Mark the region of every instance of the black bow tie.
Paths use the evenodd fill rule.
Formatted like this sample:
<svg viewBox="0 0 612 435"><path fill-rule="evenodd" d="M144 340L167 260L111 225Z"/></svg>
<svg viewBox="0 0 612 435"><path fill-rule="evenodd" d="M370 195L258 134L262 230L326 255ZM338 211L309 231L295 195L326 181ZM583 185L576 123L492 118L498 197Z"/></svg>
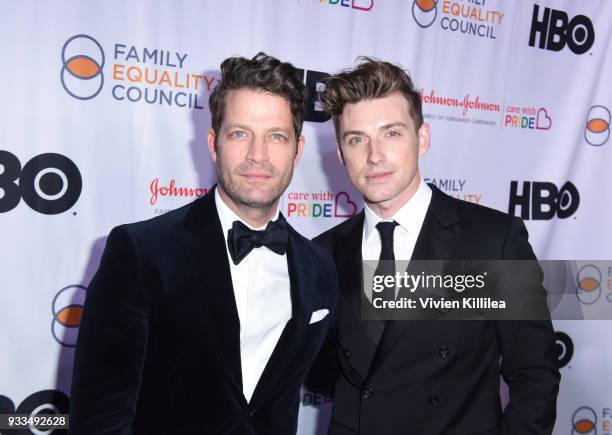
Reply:
<svg viewBox="0 0 612 435"><path fill-rule="evenodd" d="M232 227L228 232L228 237L227 241L230 254L235 265L237 265L250 253L252 249L265 246L277 254L282 255L286 252L288 240L287 221L280 215L276 221L269 222L264 230L259 231L250 229L240 221L234 221Z"/></svg>

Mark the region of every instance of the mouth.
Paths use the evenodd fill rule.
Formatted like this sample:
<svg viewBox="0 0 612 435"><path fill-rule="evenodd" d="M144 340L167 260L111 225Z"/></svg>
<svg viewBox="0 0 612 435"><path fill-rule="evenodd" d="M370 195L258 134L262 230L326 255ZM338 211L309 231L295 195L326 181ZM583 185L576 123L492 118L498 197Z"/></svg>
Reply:
<svg viewBox="0 0 612 435"><path fill-rule="evenodd" d="M244 173L240 175L242 176L249 180L254 181L263 181L273 178L270 174L258 172L247 172L249 173Z"/></svg>
<svg viewBox="0 0 612 435"><path fill-rule="evenodd" d="M377 172L369 174L365 176L366 180L367 181L371 183L380 183L385 181L391 176L392 172L388 171L384 171L384 172L380 171L382 172Z"/></svg>

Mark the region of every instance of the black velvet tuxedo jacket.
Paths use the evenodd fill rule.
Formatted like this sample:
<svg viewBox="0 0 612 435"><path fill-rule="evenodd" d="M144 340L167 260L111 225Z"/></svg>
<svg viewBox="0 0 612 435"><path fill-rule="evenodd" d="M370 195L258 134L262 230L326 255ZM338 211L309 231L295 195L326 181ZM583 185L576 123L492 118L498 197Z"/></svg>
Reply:
<svg viewBox="0 0 612 435"><path fill-rule="evenodd" d="M329 435L417 435L443 434L454 435L542 435L551 434L556 414L556 400L560 377L557 364L554 333L550 321L429 320L391 321L360 320L361 250L364 216L363 212L317 237L314 241L330 250L337 264L342 292L338 303L336 325L332 329L306 380L308 389L334 397ZM522 220L491 209L455 199L432 187L433 195L411 258L422 260L464 260L535 259ZM500 371L509 387L510 400L503 414L500 402Z"/></svg>
<svg viewBox="0 0 612 435"><path fill-rule="evenodd" d="M292 313L248 404L242 392L239 321L223 235L212 192L184 207L147 221L117 227L110 233L99 269L88 288L75 356L70 409L70 433L74 435L239 434L296 434L299 403L299 391L308 368L318 351L332 322L339 293L337 275L330 255L290 228L287 259L291 291ZM320 309L329 309L329 314L319 322L309 324L312 312Z"/></svg>

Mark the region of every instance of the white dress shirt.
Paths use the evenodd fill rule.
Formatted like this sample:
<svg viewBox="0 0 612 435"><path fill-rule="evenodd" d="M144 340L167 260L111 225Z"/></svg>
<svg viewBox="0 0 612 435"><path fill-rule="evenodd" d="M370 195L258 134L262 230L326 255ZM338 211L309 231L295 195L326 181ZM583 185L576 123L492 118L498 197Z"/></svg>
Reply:
<svg viewBox="0 0 612 435"><path fill-rule="evenodd" d="M362 245L362 256L363 260L379 260L381 249L381 243L380 234L376 227L377 224L382 221L395 221L399 224L394 228L394 255L396 260L410 260L428 208L431 200L432 192L430 187L420 179L419 185L414 195L389 219L382 219L365 204L365 218L363 230Z"/></svg>
<svg viewBox="0 0 612 435"><path fill-rule="evenodd" d="M227 244L228 230L232 228L233 221L239 220L249 228L257 230L265 229L265 225L261 228L252 228L227 206L220 196L219 190L215 188L215 201L224 236L226 251L230 268L234 292L240 324L240 343L243 390L246 400L250 401L256 386L267 363L280 337L287 322L291 319L292 313L290 286L286 253L280 256L264 246L253 249L237 266L232 261ZM273 220L278 219L279 213L278 207Z"/></svg>

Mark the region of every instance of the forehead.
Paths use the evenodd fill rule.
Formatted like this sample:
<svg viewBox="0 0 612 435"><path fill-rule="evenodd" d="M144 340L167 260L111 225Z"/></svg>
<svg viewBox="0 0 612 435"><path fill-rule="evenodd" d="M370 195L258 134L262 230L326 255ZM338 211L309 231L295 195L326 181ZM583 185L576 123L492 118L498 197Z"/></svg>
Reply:
<svg viewBox="0 0 612 435"><path fill-rule="evenodd" d="M234 122L258 124L279 124L279 126L288 126L292 125L292 116L290 104L287 98L261 90L246 88L232 90L227 93L225 101L224 116L224 123Z"/></svg>
<svg viewBox="0 0 612 435"><path fill-rule="evenodd" d="M413 122L410 115L410 108L408 100L399 92L394 92L384 97L367 100L363 100L356 103L350 103L345 106L340 119L340 124L341 130L354 129L364 130L368 128L374 128L396 122L403 122L410 126Z"/></svg>

